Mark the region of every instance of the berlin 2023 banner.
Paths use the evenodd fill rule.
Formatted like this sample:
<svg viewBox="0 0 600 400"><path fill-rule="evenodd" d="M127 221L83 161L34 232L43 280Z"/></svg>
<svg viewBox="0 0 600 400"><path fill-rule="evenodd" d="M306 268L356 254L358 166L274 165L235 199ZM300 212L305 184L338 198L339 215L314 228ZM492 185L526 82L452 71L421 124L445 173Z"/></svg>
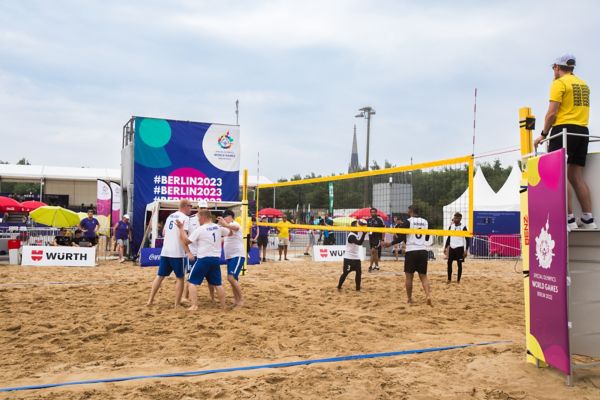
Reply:
<svg viewBox="0 0 600 400"><path fill-rule="evenodd" d="M146 205L157 200L178 200L182 199L216 201L239 201L240 136L239 126L160 119L139 117L135 117L134 122L135 141L134 146L134 195L133 248L136 253L141 243L144 230L144 221Z"/></svg>

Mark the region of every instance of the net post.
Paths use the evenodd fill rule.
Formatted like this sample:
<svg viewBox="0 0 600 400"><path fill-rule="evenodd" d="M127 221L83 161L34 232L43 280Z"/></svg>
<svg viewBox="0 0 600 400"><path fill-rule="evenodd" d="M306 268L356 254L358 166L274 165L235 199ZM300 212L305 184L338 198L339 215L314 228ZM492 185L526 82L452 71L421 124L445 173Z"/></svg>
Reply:
<svg viewBox="0 0 600 400"><path fill-rule="evenodd" d="M248 247L248 234L247 230L248 218L248 192L247 188L248 184L248 170L244 168L243 175L242 193L241 220L242 224L241 228L244 235L244 239L243 243L244 249L244 253L246 256L244 259L244 264L242 270L242 276L246 276L245 275L248 259L249 250Z"/></svg>

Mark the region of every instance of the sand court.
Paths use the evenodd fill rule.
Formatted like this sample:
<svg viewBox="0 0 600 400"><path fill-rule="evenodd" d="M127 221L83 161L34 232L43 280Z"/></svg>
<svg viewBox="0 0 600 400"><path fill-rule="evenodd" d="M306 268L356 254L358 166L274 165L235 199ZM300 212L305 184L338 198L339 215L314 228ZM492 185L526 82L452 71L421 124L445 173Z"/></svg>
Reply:
<svg viewBox="0 0 600 400"><path fill-rule="evenodd" d="M190 313L183 307L173 310L174 277L166 279L152 308L144 305L156 269L140 268L129 264L103 263L97 268L45 268L1 267L0 277L0 386L4 387L238 367L354 355L500 341L507 343L419 354L247 371L238 371L191 377L160 378L0 393L0 398L128 399L215 398L323 398L562 399L566 398L597 399L600 395L600 382L594 373L578 372L575 388L565 388L562 375L551 369L538 370L524 361L524 331L522 274L516 261L466 261L461 284L446 285L445 264L436 260L429 265L434 308L426 306L421 286L415 280L414 305L406 305L402 262L384 261L381 273L363 273L362 292L355 292L352 273L340 293L335 289L342 265L299 261L271 262L254 267L241 280L247 306L223 312L209 299L206 287L199 287L199 312ZM233 302L229 285L225 283L229 306Z"/></svg>

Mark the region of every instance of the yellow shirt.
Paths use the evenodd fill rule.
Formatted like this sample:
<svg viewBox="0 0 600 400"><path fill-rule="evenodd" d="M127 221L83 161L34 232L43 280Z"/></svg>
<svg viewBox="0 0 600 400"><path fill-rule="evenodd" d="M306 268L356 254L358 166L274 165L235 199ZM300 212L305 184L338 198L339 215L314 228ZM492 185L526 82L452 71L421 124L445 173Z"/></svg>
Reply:
<svg viewBox="0 0 600 400"><path fill-rule="evenodd" d="M289 226L292 224L288 221L281 221L277 223L276 227L279 231L278 236L279 239L289 238Z"/></svg>
<svg viewBox="0 0 600 400"><path fill-rule="evenodd" d="M580 126L588 126L590 101L589 103L590 90L586 82L572 74L565 74L564 76L553 81L550 91L550 101L560 102L554 125L572 124Z"/></svg>

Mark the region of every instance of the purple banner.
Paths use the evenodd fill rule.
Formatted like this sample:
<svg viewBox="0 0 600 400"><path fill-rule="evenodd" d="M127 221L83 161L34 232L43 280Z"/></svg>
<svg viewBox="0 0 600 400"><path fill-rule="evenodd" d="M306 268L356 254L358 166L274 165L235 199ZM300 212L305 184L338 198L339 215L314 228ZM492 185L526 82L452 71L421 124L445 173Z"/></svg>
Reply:
<svg viewBox="0 0 600 400"><path fill-rule="evenodd" d="M536 342L535 348L529 349L534 356L566 374L570 374L570 361L567 302L567 276L566 179L565 150L561 149L541 156L529 159L527 168L529 177L528 194L529 231L530 241L529 253L530 267L530 332Z"/></svg>

